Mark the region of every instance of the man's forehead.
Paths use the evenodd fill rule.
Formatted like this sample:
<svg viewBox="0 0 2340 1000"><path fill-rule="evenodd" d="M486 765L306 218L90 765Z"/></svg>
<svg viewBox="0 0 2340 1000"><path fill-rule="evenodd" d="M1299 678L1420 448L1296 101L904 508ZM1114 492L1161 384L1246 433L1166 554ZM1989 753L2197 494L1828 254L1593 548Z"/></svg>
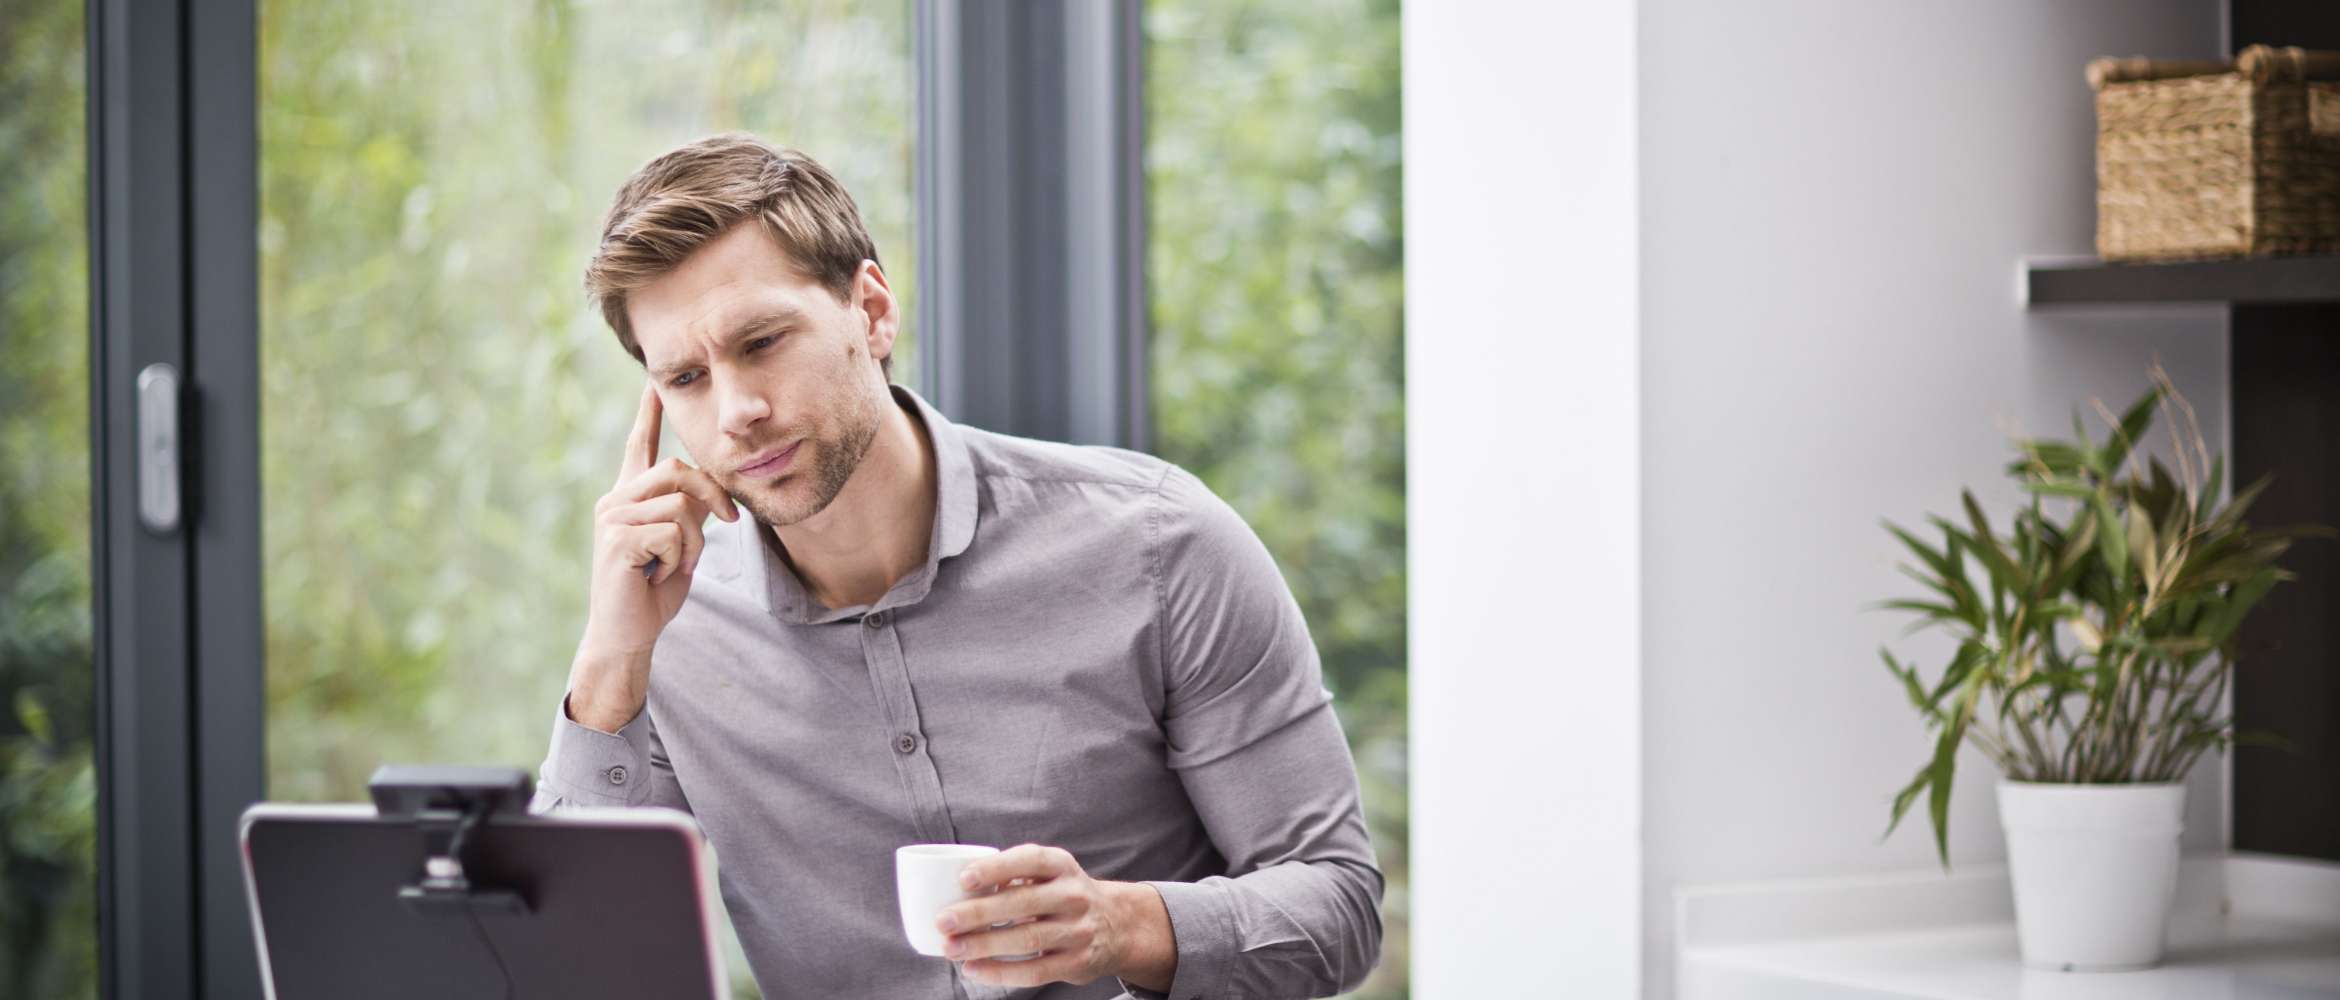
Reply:
<svg viewBox="0 0 2340 1000"><path fill-rule="evenodd" d="M821 289L798 271L759 225L745 224L725 233L685 258L675 269L630 293L627 308L639 342L654 365L657 354L695 351L693 344L739 331L743 326L805 316L810 293Z"/></svg>

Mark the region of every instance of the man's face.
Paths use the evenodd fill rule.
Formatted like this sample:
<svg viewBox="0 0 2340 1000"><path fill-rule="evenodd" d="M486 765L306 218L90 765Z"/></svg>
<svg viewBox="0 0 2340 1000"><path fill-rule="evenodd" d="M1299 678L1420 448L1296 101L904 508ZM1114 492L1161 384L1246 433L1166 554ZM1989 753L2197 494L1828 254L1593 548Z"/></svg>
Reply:
<svg viewBox="0 0 2340 1000"><path fill-rule="evenodd" d="M875 358L889 354L898 322L892 298L874 264L864 262L847 303L796 270L759 221L752 219L734 226L687 257L677 268L628 295L628 314L667 418L695 462L761 521L778 527L793 524L824 510L843 488L869 447L891 398Z"/></svg>

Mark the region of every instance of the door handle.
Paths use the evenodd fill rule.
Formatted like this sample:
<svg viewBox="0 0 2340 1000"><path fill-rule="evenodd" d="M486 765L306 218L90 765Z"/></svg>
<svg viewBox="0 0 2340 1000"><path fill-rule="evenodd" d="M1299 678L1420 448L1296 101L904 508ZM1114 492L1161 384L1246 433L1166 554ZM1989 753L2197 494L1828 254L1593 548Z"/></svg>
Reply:
<svg viewBox="0 0 2340 1000"><path fill-rule="evenodd" d="M143 368L138 377L137 473L140 520L150 532L164 536L175 532L182 524L181 405L181 383L176 369L168 363L155 363Z"/></svg>

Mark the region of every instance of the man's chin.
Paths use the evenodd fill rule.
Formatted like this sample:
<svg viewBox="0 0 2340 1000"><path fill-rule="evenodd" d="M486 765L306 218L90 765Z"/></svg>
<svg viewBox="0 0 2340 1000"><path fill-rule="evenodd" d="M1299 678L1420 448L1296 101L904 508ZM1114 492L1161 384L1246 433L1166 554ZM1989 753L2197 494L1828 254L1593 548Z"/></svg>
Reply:
<svg viewBox="0 0 2340 1000"><path fill-rule="evenodd" d="M733 500L760 523L773 527L786 527L799 522L817 512L792 480L783 480L784 485L761 485L745 489L733 488L727 489Z"/></svg>

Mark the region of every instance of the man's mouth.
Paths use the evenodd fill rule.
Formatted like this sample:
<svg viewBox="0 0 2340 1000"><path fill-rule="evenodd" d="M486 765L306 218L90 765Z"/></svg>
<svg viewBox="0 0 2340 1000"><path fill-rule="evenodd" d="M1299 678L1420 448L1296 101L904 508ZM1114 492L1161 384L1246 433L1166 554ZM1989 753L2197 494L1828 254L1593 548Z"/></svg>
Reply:
<svg viewBox="0 0 2340 1000"><path fill-rule="evenodd" d="M802 441L752 457L737 469L737 474L744 477L766 478L779 474L789 466Z"/></svg>

